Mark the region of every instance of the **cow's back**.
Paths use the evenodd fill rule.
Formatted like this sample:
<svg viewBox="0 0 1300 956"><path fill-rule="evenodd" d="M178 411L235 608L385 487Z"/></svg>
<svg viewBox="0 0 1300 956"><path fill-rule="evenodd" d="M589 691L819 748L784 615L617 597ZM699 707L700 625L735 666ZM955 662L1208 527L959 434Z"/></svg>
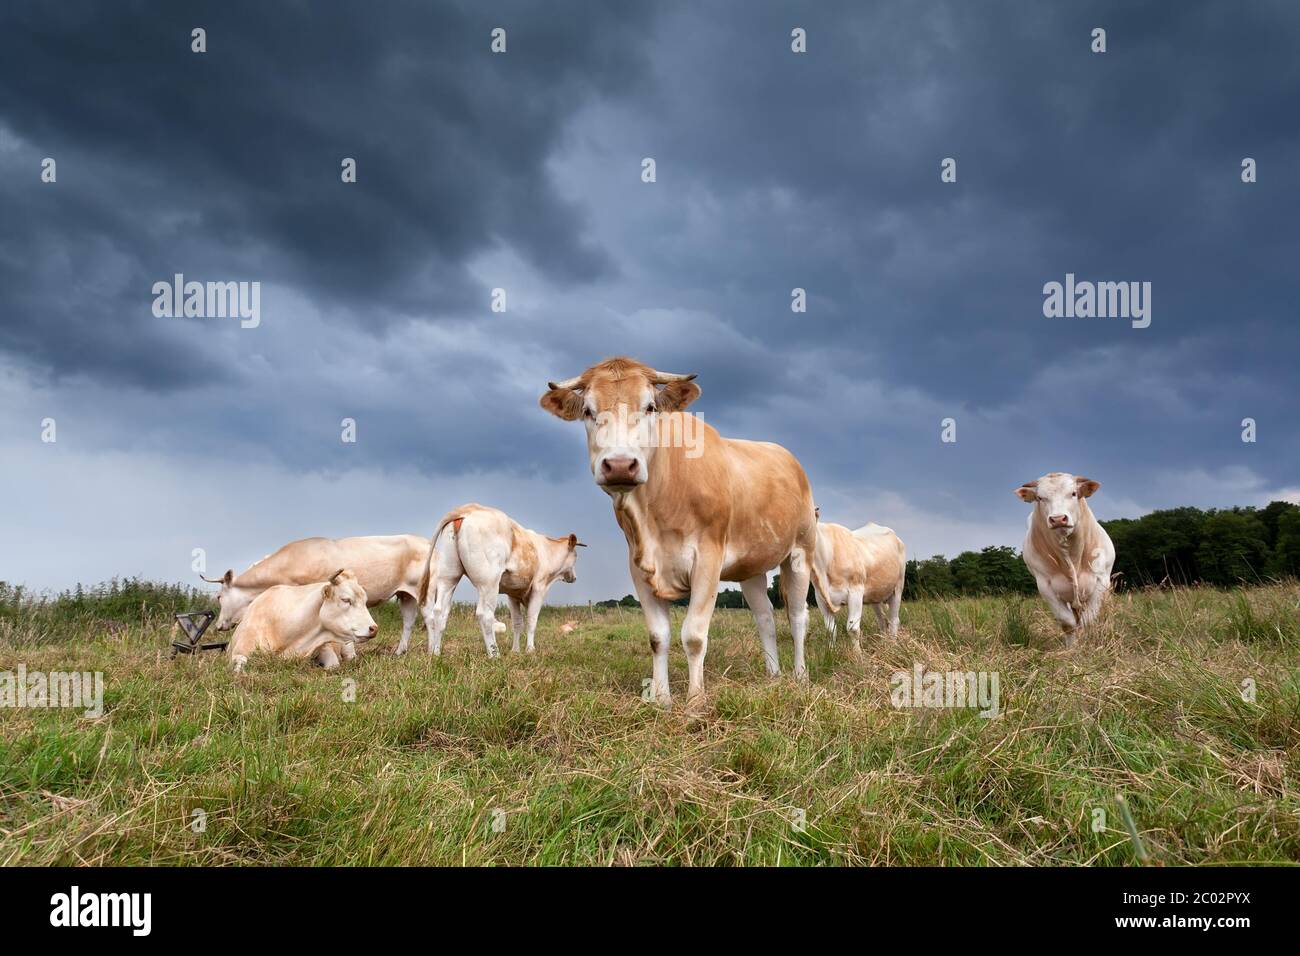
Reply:
<svg viewBox="0 0 1300 956"><path fill-rule="evenodd" d="M314 537L291 542L249 568L235 583L242 587L267 587L277 585L304 585L328 580L340 568L352 568L372 605L386 600L399 590L417 588L428 553L429 541L418 535L392 535L388 536L362 536L337 539Z"/></svg>

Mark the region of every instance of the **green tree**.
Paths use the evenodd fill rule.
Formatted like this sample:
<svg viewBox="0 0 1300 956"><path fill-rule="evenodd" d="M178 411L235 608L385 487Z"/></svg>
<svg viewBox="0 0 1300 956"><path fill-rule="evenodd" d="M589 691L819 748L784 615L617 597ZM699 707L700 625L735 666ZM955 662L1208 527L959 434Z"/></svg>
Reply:
<svg viewBox="0 0 1300 956"><path fill-rule="evenodd" d="M1269 575L1278 576L1300 576L1300 508L1292 506L1291 510L1281 512L1277 517L1275 544L1267 567Z"/></svg>
<svg viewBox="0 0 1300 956"><path fill-rule="evenodd" d="M1265 526L1251 508L1212 512L1204 522L1202 539L1196 554L1202 580L1208 583L1223 586L1259 581L1268 563L1269 553Z"/></svg>
<svg viewBox="0 0 1300 956"><path fill-rule="evenodd" d="M1032 575L1015 549L1005 546L989 546L982 549L978 556L978 564L986 591L994 593L1030 593L1037 589Z"/></svg>
<svg viewBox="0 0 1300 956"><path fill-rule="evenodd" d="M961 595L977 595L985 593L988 588L988 583L985 577L979 554L972 551L967 551L961 553L950 562L951 573L957 590Z"/></svg>
<svg viewBox="0 0 1300 956"><path fill-rule="evenodd" d="M948 562L944 556L936 555L928 559L917 562L914 570L910 569L908 576L905 580L905 592L909 584L913 586L917 597L945 597L956 593L956 585Z"/></svg>

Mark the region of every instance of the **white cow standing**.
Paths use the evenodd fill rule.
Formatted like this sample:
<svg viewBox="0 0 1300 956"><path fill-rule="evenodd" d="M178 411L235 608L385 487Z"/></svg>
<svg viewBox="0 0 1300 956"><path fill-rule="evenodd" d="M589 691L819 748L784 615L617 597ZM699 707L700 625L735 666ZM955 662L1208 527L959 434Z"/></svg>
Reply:
<svg viewBox="0 0 1300 956"><path fill-rule="evenodd" d="M326 669L338 667L340 657L351 661L355 656L354 643L363 643L377 634L377 625L367 609L367 594L350 570L340 569L325 582L303 585L277 585L263 590L247 607L228 649L236 673L242 672L250 655L259 652L290 658L313 658Z"/></svg>
<svg viewBox="0 0 1300 956"><path fill-rule="evenodd" d="M847 626L855 653L860 652L860 625L864 604L874 605L878 624L892 636L897 635L906 564L905 546L892 529L873 523L851 530L839 524L818 521L817 542L814 554L812 580L817 603L832 639L836 630L835 614L847 603L848 611Z"/></svg>
<svg viewBox="0 0 1300 956"><path fill-rule="evenodd" d="M1110 589L1115 550L1111 539L1095 518L1085 499L1101 487L1097 481L1060 472L1049 474L1021 486L1015 492L1021 499L1034 505L1022 552L1025 563L1034 576L1040 593L1064 631L1066 647L1071 646L1078 635L1098 619L1104 600Z"/></svg>
<svg viewBox="0 0 1300 956"><path fill-rule="evenodd" d="M462 577L468 577L478 591L476 614L489 658L498 656L495 611L499 594L506 593L511 611L513 636L512 651L520 651L520 634L526 618L526 652L534 653L536 621L550 586L556 581L576 582L576 547L584 547L574 534L555 539L523 527L495 508L469 503L444 515L433 535L426 571L422 579L419 597L429 635L429 653L439 655L454 592ZM405 634L396 652L405 652L407 641Z"/></svg>

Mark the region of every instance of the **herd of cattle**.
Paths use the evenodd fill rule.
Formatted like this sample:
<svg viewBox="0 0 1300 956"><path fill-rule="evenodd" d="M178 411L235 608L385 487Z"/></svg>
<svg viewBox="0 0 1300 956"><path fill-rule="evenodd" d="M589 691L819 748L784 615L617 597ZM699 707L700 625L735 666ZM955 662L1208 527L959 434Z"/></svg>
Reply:
<svg viewBox="0 0 1300 956"><path fill-rule="evenodd" d="M891 529L870 523L856 530L820 521L808 478L794 455L777 444L724 438L697 418L702 441L684 446L681 415L701 393L693 375L663 373L630 359L613 357L564 382L551 382L539 405L560 419L585 422L590 467L597 485L608 494L627 541L629 569L650 635L653 698L669 705L668 660L671 601L690 596L680 636L688 661L688 700L701 696L710 622L721 581L738 582L755 621L768 673L779 674L774 612L767 591L767 574L777 568L794 647L795 678L806 679L807 592L810 581L828 629L834 635L836 613L847 605L849 633L858 652L863 606L873 605L882 628L897 632L906 558L903 543ZM497 509L469 503L444 515L430 539L414 535L297 540L238 574L227 571L220 582L218 629L237 628L228 648L237 672L255 652L314 659L329 669L355 656L355 646L378 633L368 608L397 597L404 626L395 653L405 653L417 615L424 617L430 654L439 654L454 590L464 576L478 589L476 616L489 657L497 656L497 601L502 592L509 602L515 652L524 632L526 650L533 653L539 612L552 583L576 581L577 536L550 537L525 528ZM1098 482L1054 472L1015 490L1033 506L1022 554L1068 643L1097 618L1111 582L1114 546L1086 504Z"/></svg>

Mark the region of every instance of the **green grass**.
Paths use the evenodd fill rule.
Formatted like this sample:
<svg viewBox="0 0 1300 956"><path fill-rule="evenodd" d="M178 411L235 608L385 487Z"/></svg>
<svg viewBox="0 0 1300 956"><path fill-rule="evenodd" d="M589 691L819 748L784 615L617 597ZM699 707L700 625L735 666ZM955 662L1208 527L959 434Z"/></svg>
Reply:
<svg viewBox="0 0 1300 956"><path fill-rule="evenodd" d="M547 608L539 625L539 654L488 661L467 607L454 612L441 659L425 657L419 635L404 659L389 654L401 625L394 605L376 609L382 637L337 672L256 657L238 680L221 654L168 659L170 612L193 603L189 595L132 582L118 590L35 605L0 593L0 669L103 671L106 714L95 720L72 711L0 709L0 864L1135 864L1139 858L1116 799L1123 794L1142 845L1154 864L1300 861L1300 586L1285 583L1236 593L1206 589L1127 593L1113 600L1102 632L1066 653L1040 601L990 598L907 604L897 639L867 631L864 657L855 660L843 638L831 646L815 612L809 643L810 684L765 677L751 618L742 610L716 613L707 664L708 699L699 714L684 712L685 660L675 641L671 665L677 709L664 713L639 698L649 664L643 621L634 609ZM930 669L999 673L1002 714L991 720L965 709L894 709L889 676L917 662ZM782 621L783 667L789 672L789 641ZM1102 832L1092 831L1095 808L1107 813ZM202 833L191 827L196 809L207 815ZM1251 704L1240 693L1248 678L1257 691ZM504 811L504 830L493 832L494 811ZM344 700L347 680L355 681L355 703Z"/></svg>

